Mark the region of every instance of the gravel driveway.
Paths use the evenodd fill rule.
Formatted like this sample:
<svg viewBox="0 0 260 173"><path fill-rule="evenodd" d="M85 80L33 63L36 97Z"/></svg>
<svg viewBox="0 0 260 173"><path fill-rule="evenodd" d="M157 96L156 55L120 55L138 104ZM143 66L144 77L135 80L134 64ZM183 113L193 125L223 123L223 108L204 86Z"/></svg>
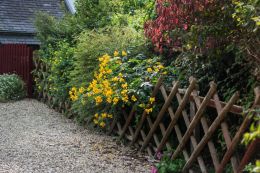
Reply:
<svg viewBox="0 0 260 173"><path fill-rule="evenodd" d="M22 101L11 103L0 103L0 173L40 172L57 173L55 172L76 173L102 173L111 172L115 173L140 172L149 172L151 165L142 155L131 149L122 145L112 137L99 134L90 130L85 129L79 126L72 121L67 119L60 114L50 109L45 105L35 100L26 99Z"/></svg>

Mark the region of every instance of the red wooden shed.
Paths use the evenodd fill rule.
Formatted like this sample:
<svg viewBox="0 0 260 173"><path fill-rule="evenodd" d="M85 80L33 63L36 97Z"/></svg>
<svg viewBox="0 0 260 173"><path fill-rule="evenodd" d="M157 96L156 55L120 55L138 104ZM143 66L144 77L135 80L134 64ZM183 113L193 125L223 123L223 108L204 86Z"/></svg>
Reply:
<svg viewBox="0 0 260 173"><path fill-rule="evenodd" d="M36 31L34 23L35 14L40 11L45 12L58 18L62 17L63 13L61 9L61 0L1 0L0 3L0 74L7 73L15 73L21 76L24 81L26 82L28 90L28 96L32 97L33 80L32 77L31 72L33 68L33 64L32 60L33 56L33 51L39 48L40 44L39 40L36 39Z"/></svg>

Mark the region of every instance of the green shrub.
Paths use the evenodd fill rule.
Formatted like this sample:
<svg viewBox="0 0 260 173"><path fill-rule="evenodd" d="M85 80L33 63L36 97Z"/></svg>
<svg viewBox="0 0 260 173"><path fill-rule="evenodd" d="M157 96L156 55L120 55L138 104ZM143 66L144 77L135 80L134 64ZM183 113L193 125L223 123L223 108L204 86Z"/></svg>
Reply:
<svg viewBox="0 0 260 173"><path fill-rule="evenodd" d="M25 84L19 76L15 74L2 74L4 75L0 75L0 102L3 102L13 100L18 100L24 98L26 95L25 88Z"/></svg>
<svg viewBox="0 0 260 173"><path fill-rule="evenodd" d="M109 27L96 30L86 30L78 36L78 43L75 52L74 70L72 71L71 76L72 79L71 84L72 86L76 86L78 87L83 85L85 86L92 80L93 76L93 70L97 67L98 63L98 57L99 57L106 53L112 54L115 50L125 50L129 47L134 47L135 52L141 49L143 49L144 41L142 34L131 28L127 27L122 28L114 27Z"/></svg>

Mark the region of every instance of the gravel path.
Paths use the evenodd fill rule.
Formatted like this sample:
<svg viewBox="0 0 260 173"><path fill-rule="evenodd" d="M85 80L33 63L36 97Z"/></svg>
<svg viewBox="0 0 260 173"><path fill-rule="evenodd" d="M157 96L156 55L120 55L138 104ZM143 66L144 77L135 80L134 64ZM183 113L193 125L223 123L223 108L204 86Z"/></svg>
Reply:
<svg viewBox="0 0 260 173"><path fill-rule="evenodd" d="M71 173L102 173L111 172L116 173L145 172L149 172L151 165L141 154L137 154L135 150L123 146L112 137L99 134L90 130L84 129L76 124L72 121L67 119L60 114L50 109L45 105L35 100L26 99L22 101L11 103L0 103L0 173L41 172L56 173L60 172Z"/></svg>

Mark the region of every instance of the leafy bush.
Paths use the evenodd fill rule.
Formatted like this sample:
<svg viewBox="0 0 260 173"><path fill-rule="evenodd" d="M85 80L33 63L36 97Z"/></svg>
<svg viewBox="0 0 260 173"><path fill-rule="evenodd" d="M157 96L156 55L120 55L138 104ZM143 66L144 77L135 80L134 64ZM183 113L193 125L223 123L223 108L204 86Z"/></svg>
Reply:
<svg viewBox="0 0 260 173"><path fill-rule="evenodd" d="M2 74L4 75L0 75L0 102L3 102L11 100L18 100L24 98L26 95L25 87L25 83L23 81L18 75L14 74Z"/></svg>
<svg viewBox="0 0 260 173"><path fill-rule="evenodd" d="M143 40L142 34L131 28L127 27L122 28L114 27L109 27L96 30L87 30L82 33L78 36L78 42L77 46L75 50L75 54L74 69L71 74L72 78L71 84L74 86L79 87L83 85L87 85L91 81L93 77L93 70L97 67L98 63L98 57L102 56L103 54L107 53L111 54L114 50L118 49L121 50L125 49L129 47L133 47L134 51L136 52L143 48L144 42L144 38Z"/></svg>
<svg viewBox="0 0 260 173"><path fill-rule="evenodd" d="M120 26L118 27L130 26L138 30L143 28L143 24L145 20L151 18L154 14L154 5L155 1L153 0L112 0L114 1L108 0L98 0L100 1L92 0L76 0L76 7L77 11L76 14L76 18L83 23L84 28L92 29L97 28L102 28L108 26Z"/></svg>
<svg viewBox="0 0 260 173"><path fill-rule="evenodd" d="M73 56L74 52L74 48L69 45L68 43L64 42L60 42L58 45L58 50L52 52L52 55L50 59L49 58L47 63L48 63L50 68L49 71L50 75L48 76L49 86L49 94L54 97L58 99L61 102L65 102L68 98L68 92L70 87L69 84L70 79L69 76L73 68L73 60L74 60Z"/></svg>

